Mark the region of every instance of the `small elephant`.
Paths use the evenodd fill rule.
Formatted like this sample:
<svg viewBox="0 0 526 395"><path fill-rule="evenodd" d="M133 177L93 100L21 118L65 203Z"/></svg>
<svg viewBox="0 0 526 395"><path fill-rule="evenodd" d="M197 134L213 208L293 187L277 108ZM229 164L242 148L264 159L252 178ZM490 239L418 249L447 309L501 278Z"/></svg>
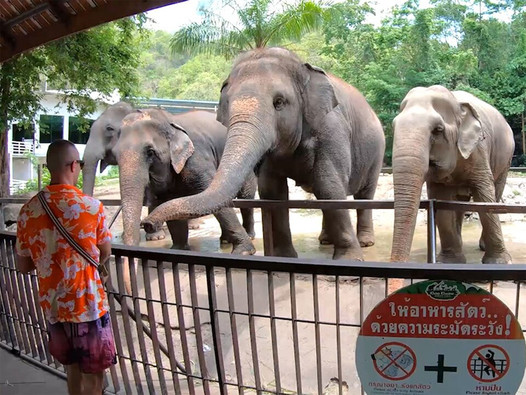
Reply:
<svg viewBox="0 0 526 395"><path fill-rule="evenodd" d="M96 172L97 167L100 161L100 173L109 165L118 165L113 149L117 142L120 134L120 125L125 116L134 111L134 108L128 103L121 101L108 107L91 126L89 138L84 151L83 159L85 163L83 170L83 192L93 197ZM164 230L160 230L146 234L146 240L159 240L165 238ZM189 226L192 230L199 228L199 223L197 219L190 221ZM148 211L152 211L151 206Z"/></svg>
<svg viewBox="0 0 526 395"><path fill-rule="evenodd" d="M419 87L410 90L401 103L400 113L394 118L393 173L395 200L395 218L391 261L407 261L409 257L423 182L427 183L428 198L433 199L469 201L472 196L475 202L498 202L502 196L514 149L513 133L503 116L491 105L464 91L450 91L442 86L435 85L427 88ZM441 243L441 251L438 257L439 262L466 263L462 248L461 230L464 213L440 209L435 216ZM480 213L480 220L483 228L481 244L486 248L482 263L511 263L511 257L505 247L498 215L490 213Z"/></svg>
<svg viewBox="0 0 526 395"><path fill-rule="evenodd" d="M223 153L227 129L215 120L215 115L209 112L197 111L176 115L158 109L136 110L122 120L119 139L113 150L120 169L120 185L124 224L123 240L126 245L137 245L139 241L139 226L145 191L153 207L171 199L200 193L208 187L215 174ZM232 253L248 255L256 253L251 239L254 235L253 209L242 209L243 225L242 227L233 208L223 208L215 213L222 230L221 240L231 242L233 246ZM167 223L175 249L189 249L188 240L188 220L174 220ZM237 195L242 198L254 198L256 187L255 175L250 173L239 188Z"/></svg>
<svg viewBox="0 0 526 395"><path fill-rule="evenodd" d="M229 129L224 155L218 170L208 189L201 194L171 201L156 208L143 222L146 229L156 229L165 220L186 218L211 212L225 205L235 195L246 175L255 168L258 176L258 188L261 199L288 200L287 178L295 179L296 184L311 192L319 199L346 199L349 194L358 199L373 199L385 150L385 138L378 118L361 93L343 81L301 61L294 53L282 48L265 48L246 52L237 59L227 79L222 86L217 119ZM357 236L352 226L348 210L323 210L324 230L327 234L326 239L334 243L333 258L364 259L360 244L371 245L374 241L374 235L371 210L358 210ZM296 257L290 230L288 208L279 208L271 210L274 255Z"/></svg>

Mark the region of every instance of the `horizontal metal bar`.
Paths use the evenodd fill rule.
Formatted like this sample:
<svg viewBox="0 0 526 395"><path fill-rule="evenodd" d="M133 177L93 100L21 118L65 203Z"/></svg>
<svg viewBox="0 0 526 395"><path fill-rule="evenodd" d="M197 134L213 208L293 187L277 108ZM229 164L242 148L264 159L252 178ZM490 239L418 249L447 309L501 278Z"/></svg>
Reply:
<svg viewBox="0 0 526 395"><path fill-rule="evenodd" d="M288 201L274 200L244 199L234 199L231 204L232 207L241 208L278 208L301 209L394 209L394 200L286 200ZM526 214L526 205L520 205L496 203L468 202L433 200L437 209L460 211L470 211L499 213ZM19 204L24 204L28 200L24 198L0 198L0 204L12 203ZM121 206L121 200L117 199L104 199L100 201L106 206ZM430 204L430 200L420 200L419 209L428 209Z"/></svg>

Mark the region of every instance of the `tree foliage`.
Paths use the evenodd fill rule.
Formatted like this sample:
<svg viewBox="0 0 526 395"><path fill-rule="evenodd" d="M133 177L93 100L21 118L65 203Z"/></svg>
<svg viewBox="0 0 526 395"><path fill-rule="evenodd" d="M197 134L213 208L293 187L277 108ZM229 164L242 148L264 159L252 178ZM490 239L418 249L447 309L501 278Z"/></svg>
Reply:
<svg viewBox="0 0 526 395"><path fill-rule="evenodd" d="M5 133L9 122L16 120L20 122L30 122L41 107L40 101L43 93L39 86L44 80L48 86L66 92L63 99L71 111L83 116L94 111L96 103L91 94L96 91L104 95L110 95L117 89L123 97L137 96L139 83L137 75L140 53L140 42L147 32L142 28L146 17L139 15L88 30L49 44L17 57L0 65L0 120L2 148L0 148L0 168L2 175L0 186L0 196L5 196L8 192L8 178L7 147Z"/></svg>

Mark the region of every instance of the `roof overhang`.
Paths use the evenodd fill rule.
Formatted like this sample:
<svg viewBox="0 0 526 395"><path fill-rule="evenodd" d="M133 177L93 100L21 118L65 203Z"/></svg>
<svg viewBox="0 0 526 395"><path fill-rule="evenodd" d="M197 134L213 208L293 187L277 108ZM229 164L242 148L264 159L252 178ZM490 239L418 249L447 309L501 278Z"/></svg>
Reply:
<svg viewBox="0 0 526 395"><path fill-rule="evenodd" d="M16 55L52 41L92 27L101 24L171 4L178 3L186 0L0 0L0 63L10 59Z"/></svg>

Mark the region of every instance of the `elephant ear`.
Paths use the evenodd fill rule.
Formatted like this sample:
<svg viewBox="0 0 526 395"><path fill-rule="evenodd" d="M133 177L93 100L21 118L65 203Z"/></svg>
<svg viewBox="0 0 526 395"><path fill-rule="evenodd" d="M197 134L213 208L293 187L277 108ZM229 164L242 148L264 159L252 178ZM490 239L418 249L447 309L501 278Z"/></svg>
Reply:
<svg viewBox="0 0 526 395"><path fill-rule="evenodd" d="M333 110L339 104L332 84L328 76L324 70L318 67L305 63L305 76L304 85L302 91L302 95L304 103L304 114L307 121L311 126L316 127L322 123L325 116Z"/></svg>
<svg viewBox="0 0 526 395"><path fill-rule="evenodd" d="M217 109L216 120L220 123L227 127L230 125L224 123L228 121L228 116L224 115L227 113L227 108L228 106L226 102L226 99L223 98L223 90L227 87L228 83L228 80L225 80L222 85L220 90L221 94L220 100Z"/></svg>
<svg viewBox="0 0 526 395"><path fill-rule="evenodd" d="M171 162L172 166L177 174L181 172L184 167L186 162L192 155L194 151L194 146L188 135L186 130L182 127L174 122L170 122L171 127L174 129L174 133L171 139L169 139L169 145Z"/></svg>
<svg viewBox="0 0 526 395"><path fill-rule="evenodd" d="M467 103L461 103L461 120L458 133L459 133L457 145L460 152L464 159L469 158L479 142L484 138L479 114L471 104Z"/></svg>

